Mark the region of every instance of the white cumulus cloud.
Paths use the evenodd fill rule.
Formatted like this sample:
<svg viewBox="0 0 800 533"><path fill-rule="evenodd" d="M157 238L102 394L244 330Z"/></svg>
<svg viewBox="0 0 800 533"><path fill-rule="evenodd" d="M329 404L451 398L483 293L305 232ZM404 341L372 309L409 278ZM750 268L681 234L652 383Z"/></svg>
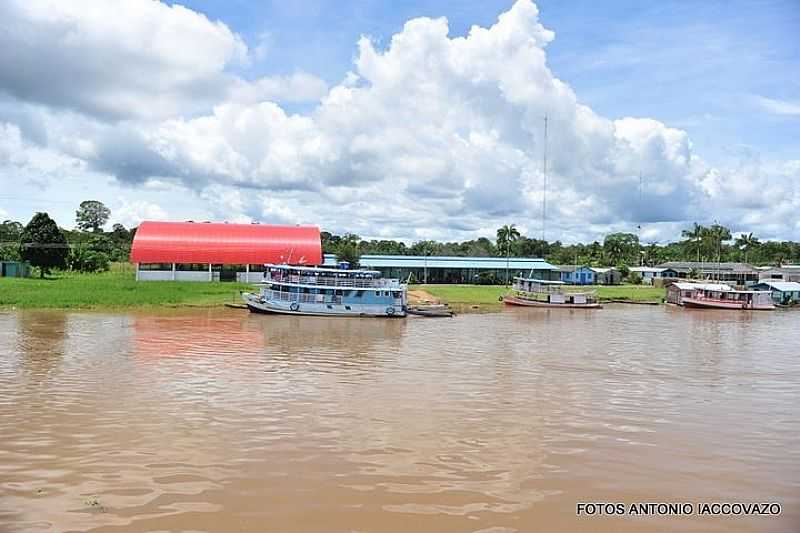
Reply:
<svg viewBox="0 0 800 533"><path fill-rule="evenodd" d="M135 190L176 185L198 192L199 211L230 219L317 223L332 231L352 231L367 236L455 239L485 235L500 224L514 222L534 236L541 230L545 116L548 122L548 238L567 240L594 238L608 230L632 230L644 222L648 239L673 238L681 224L714 219L749 220L772 235L797 238L798 165L751 162L730 168L714 168L695 152L688 133L648 117L605 118L594 111L547 64L547 48L556 35L541 24L535 3L519 0L490 27L473 26L465 36L451 36L447 19L412 18L382 48L366 37L359 39L352 69L334 87L305 72L249 80L231 73L231 65L245 65L254 54L268 61L270 53L250 51L242 38L223 24L181 6L137 1L69 3L34 1L0 3L0 90L16 99L50 110L47 121L32 112L23 128L0 130L0 160L20 157L14 147L27 137L48 140L53 151L87 166L92 172L115 176L135 196ZM127 223L168 215L158 204L132 199L116 210ZM284 102L318 102L305 113L292 113ZM761 103L791 113L791 103ZM67 112L84 118L58 120Z"/></svg>

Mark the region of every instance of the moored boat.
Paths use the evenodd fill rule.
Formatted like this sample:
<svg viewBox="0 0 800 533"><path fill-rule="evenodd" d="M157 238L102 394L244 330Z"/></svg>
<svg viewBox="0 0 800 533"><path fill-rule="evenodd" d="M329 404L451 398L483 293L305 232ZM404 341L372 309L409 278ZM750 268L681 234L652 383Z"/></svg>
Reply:
<svg viewBox="0 0 800 533"><path fill-rule="evenodd" d="M727 284L678 282L669 286L667 290L667 302L690 308L723 309L736 310L772 310L776 308L769 291L737 290Z"/></svg>
<svg viewBox="0 0 800 533"><path fill-rule="evenodd" d="M430 304L426 305L419 305L407 308L408 315L414 315L428 317L452 317L456 314L445 304Z"/></svg>
<svg viewBox="0 0 800 533"><path fill-rule="evenodd" d="M381 278L381 272L368 270L351 270L343 266L339 268L307 267L283 265L267 265L260 291L256 293L244 292L242 297L249 310L253 312L286 314L290 315L404 317L407 312L407 286L396 279Z"/></svg>
<svg viewBox="0 0 800 533"><path fill-rule="evenodd" d="M546 308L595 309L602 308L601 304L597 301L596 292L592 291L570 292L565 290L563 282L557 281L542 280L530 278L515 277L511 292L501 298L504 303L508 305Z"/></svg>

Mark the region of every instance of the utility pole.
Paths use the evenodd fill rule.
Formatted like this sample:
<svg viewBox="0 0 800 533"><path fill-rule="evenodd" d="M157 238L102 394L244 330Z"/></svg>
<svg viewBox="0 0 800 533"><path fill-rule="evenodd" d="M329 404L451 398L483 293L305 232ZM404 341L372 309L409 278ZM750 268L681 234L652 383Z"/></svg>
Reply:
<svg viewBox="0 0 800 533"><path fill-rule="evenodd" d="M641 169L639 175L639 216L640 220L637 226L637 235L639 251L640 261L640 267L643 266L643 252L641 249L641 217L643 205L642 199L643 197L643 183Z"/></svg>
<svg viewBox="0 0 800 533"><path fill-rule="evenodd" d="M543 167L543 187L542 210L542 241L546 242L546 211L547 203L546 199L547 191L547 136L548 118L545 114L544 120Z"/></svg>

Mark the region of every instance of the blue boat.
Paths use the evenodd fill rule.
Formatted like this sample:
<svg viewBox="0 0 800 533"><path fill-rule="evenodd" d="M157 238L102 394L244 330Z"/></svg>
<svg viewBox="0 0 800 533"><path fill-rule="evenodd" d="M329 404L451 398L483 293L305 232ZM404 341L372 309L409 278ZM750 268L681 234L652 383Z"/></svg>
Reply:
<svg viewBox="0 0 800 533"><path fill-rule="evenodd" d="M267 265L259 292L242 292L242 298L251 312L297 315L340 316L406 317L407 312L407 285L396 279L382 278L381 272L369 270L350 270L345 262L338 268L310 267L283 265Z"/></svg>

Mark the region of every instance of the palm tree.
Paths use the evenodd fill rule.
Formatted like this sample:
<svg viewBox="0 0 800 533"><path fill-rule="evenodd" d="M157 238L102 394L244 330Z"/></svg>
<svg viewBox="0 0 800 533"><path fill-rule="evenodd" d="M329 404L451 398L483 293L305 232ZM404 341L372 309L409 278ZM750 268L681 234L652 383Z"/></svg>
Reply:
<svg viewBox="0 0 800 533"><path fill-rule="evenodd" d="M744 262L747 263L748 261L748 253L759 244L758 238L753 235L753 232L748 234L741 234L735 241L736 246L744 251Z"/></svg>
<svg viewBox="0 0 800 533"><path fill-rule="evenodd" d="M509 279L509 261L511 244L519 239L521 235L513 223L509 225L505 225L497 230L497 247L501 250L505 250L507 262L506 269L506 285L508 285Z"/></svg>
<svg viewBox="0 0 800 533"><path fill-rule="evenodd" d="M701 225L694 223L692 229L682 231L682 236L686 238L691 242L697 242L697 262L700 262L700 253L701 245L706 228Z"/></svg>
<svg viewBox="0 0 800 533"><path fill-rule="evenodd" d="M722 242L731 239L731 234L729 229L715 222L711 227L705 229L703 233L703 238L708 244L710 249L712 250L716 249L717 255L717 260L718 266L721 261ZM719 269L718 271L718 279L719 277Z"/></svg>

